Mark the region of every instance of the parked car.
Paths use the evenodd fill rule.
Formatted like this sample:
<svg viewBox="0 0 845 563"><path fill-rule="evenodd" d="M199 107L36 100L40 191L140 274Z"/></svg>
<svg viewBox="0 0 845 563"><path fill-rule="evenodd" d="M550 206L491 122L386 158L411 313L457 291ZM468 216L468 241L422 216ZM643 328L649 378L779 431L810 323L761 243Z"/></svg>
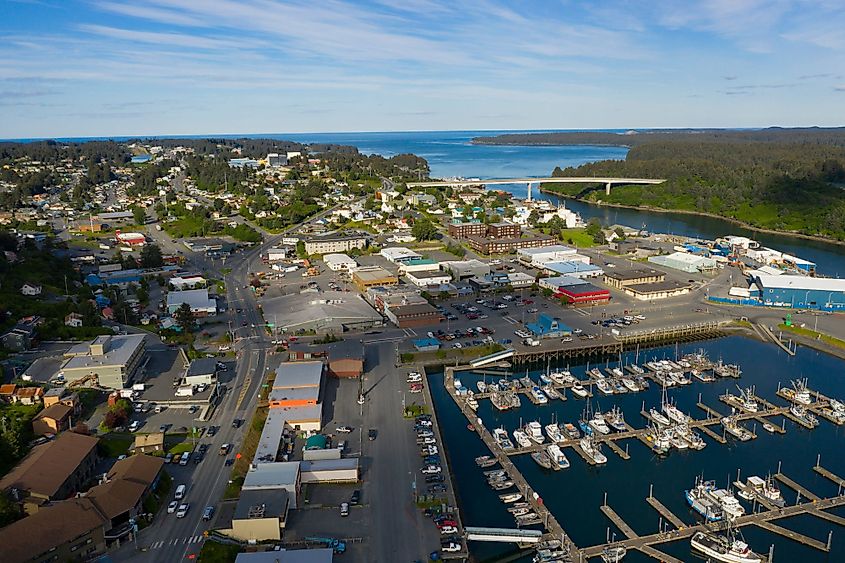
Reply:
<svg viewBox="0 0 845 563"><path fill-rule="evenodd" d="M171 514L176 512L179 502L175 500L169 503L167 509L167 513Z"/></svg>
<svg viewBox="0 0 845 563"><path fill-rule="evenodd" d="M373 441L376 439L377 435L377 430L375 429L369 429L368 432L368 440Z"/></svg>
<svg viewBox="0 0 845 563"><path fill-rule="evenodd" d="M181 504L178 508L176 515L177 518L183 518L186 516L190 506L189 502L184 504Z"/></svg>
<svg viewBox="0 0 845 563"><path fill-rule="evenodd" d="M342 502L340 506L340 516L345 517L349 515L349 504L345 502Z"/></svg>
<svg viewBox="0 0 845 563"><path fill-rule="evenodd" d="M349 502L350 505L354 506L359 504L361 495L361 492L362 491L358 490L353 491L353 492Z"/></svg>
<svg viewBox="0 0 845 563"><path fill-rule="evenodd" d="M439 465L430 465L423 467L421 471L422 473L427 475L432 474L437 474L441 473L442 469Z"/></svg>

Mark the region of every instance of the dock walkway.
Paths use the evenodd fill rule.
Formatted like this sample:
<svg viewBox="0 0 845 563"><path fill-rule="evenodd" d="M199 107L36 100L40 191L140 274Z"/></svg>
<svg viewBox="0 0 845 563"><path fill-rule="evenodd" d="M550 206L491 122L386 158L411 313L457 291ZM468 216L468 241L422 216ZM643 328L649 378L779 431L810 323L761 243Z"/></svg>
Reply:
<svg viewBox="0 0 845 563"><path fill-rule="evenodd" d="M822 500L818 496L801 486L793 480L780 472L779 472L774 474L775 479L776 479L788 487L799 493L802 497L812 501L817 501Z"/></svg>
<svg viewBox="0 0 845 563"><path fill-rule="evenodd" d="M835 483L839 487L845 488L845 480L840 477L832 472L821 466L817 462L817 465L813 467L814 471L819 474Z"/></svg>
<svg viewBox="0 0 845 563"><path fill-rule="evenodd" d="M608 517L614 525L618 527L625 536L630 539L639 537L637 533L608 505L604 504L600 508L603 513Z"/></svg>
<svg viewBox="0 0 845 563"><path fill-rule="evenodd" d="M687 526L682 520L673 513L655 497L650 496L645 499L665 520L673 525L677 529L681 529Z"/></svg>

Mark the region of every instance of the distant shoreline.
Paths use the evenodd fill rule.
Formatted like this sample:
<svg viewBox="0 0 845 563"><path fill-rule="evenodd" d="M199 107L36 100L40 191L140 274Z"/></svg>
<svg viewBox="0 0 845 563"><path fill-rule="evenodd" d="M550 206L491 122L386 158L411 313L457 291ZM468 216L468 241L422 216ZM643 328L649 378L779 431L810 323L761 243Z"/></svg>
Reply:
<svg viewBox="0 0 845 563"><path fill-rule="evenodd" d="M758 227L737 219L712 213L677 209L670 209L660 208L644 205L640 206L591 201L560 193L541 187L539 192L600 207L607 207L628 209L662 213L674 213L714 218L722 220L755 232L779 235L786 235L802 239L845 246L845 241L818 235L809 235L792 231L780 230Z"/></svg>

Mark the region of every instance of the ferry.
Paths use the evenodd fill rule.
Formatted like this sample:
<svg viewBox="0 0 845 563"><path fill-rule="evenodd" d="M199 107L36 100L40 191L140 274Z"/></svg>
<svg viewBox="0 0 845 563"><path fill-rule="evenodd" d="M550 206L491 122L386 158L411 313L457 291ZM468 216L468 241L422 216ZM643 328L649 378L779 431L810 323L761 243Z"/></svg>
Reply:
<svg viewBox="0 0 845 563"><path fill-rule="evenodd" d="M551 442L554 443L560 442L564 440L564 438L557 423L551 423L544 427L546 434Z"/></svg>
<svg viewBox="0 0 845 563"><path fill-rule="evenodd" d="M690 540L692 548L699 552L716 561L727 563L762 563L765 558L753 552L746 543L733 537L729 537L709 532L696 532Z"/></svg>
<svg viewBox="0 0 845 563"><path fill-rule="evenodd" d="M523 495L521 493L514 492L510 493L499 495L501 501L507 504L513 503L522 499Z"/></svg>
<svg viewBox="0 0 845 563"><path fill-rule="evenodd" d="M749 441L754 437L753 433L739 424L734 416L728 416L721 419L721 424L728 432L741 441Z"/></svg>
<svg viewBox="0 0 845 563"><path fill-rule="evenodd" d="M514 445L508 436L507 432L504 428L500 427L493 430L493 437L499 446L504 450L510 450L514 449Z"/></svg>
<svg viewBox="0 0 845 563"><path fill-rule="evenodd" d="M690 507L701 515L709 522L713 522L722 520L724 516L722 508L720 503L712 497L709 493L716 488L714 481L705 481L697 480L695 486L691 489L685 491L685 498Z"/></svg>
<svg viewBox="0 0 845 563"><path fill-rule="evenodd" d="M570 439L580 439L581 435L577 427L570 423L565 423L563 426L563 430Z"/></svg>
<svg viewBox="0 0 845 563"><path fill-rule="evenodd" d="M624 415L622 411L618 406L614 406L611 410L604 415L607 424L614 430L618 432L625 432L627 429L624 419Z"/></svg>
<svg viewBox="0 0 845 563"><path fill-rule="evenodd" d="M527 433L520 429L515 429L513 433L514 438L520 447L529 447L533 444Z"/></svg>
<svg viewBox="0 0 845 563"><path fill-rule="evenodd" d="M665 416L659 412L656 408L653 407L649 409L649 414L652 419L659 425L663 426L667 426L670 424L670 420Z"/></svg>
<svg viewBox="0 0 845 563"><path fill-rule="evenodd" d="M561 449L557 444L552 444L547 447L548 456L551 460L553 469L565 469L569 467L570 463Z"/></svg>
<svg viewBox="0 0 845 563"><path fill-rule="evenodd" d="M589 437L584 437L578 442L581 448L588 457L593 459L594 463L599 464L605 464L607 461L607 457L600 451L600 445L596 443Z"/></svg>
<svg viewBox="0 0 845 563"><path fill-rule="evenodd" d="M586 388L584 388L580 381L575 381L571 388L572 393L576 396L581 398L585 398L588 396L588 392Z"/></svg>
<svg viewBox="0 0 845 563"><path fill-rule="evenodd" d="M530 391L531 395L538 404L548 404L548 398L542 390L537 386L533 386Z"/></svg>
<svg viewBox="0 0 845 563"><path fill-rule="evenodd" d="M535 421L530 421L524 430L528 435L530 439L538 444L544 443L545 439L543 435L542 428L539 422Z"/></svg>
<svg viewBox="0 0 845 563"><path fill-rule="evenodd" d="M552 466L552 462L549 456L546 452L542 451L537 451L530 454L531 457L537 464L546 469L550 469Z"/></svg>
<svg viewBox="0 0 845 563"><path fill-rule="evenodd" d="M790 407L790 413L797 418L802 421L807 425L813 427L818 426L819 422L817 418L809 411L803 406L795 404Z"/></svg>

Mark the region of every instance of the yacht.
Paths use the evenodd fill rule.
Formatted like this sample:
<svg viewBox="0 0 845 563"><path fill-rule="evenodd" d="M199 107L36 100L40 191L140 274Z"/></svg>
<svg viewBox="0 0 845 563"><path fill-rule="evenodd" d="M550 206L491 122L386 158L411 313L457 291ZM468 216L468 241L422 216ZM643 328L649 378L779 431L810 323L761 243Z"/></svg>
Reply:
<svg viewBox="0 0 845 563"><path fill-rule="evenodd" d="M535 421L530 421L525 428L525 433L529 436L530 440L538 444L542 444L545 440L543 433L542 428L539 422Z"/></svg>
<svg viewBox="0 0 845 563"><path fill-rule="evenodd" d="M479 467L484 468L491 467L497 464L498 460L494 457L490 456L482 456L489 458L479 462L477 457L476 462Z"/></svg>
<svg viewBox="0 0 845 563"><path fill-rule="evenodd" d="M711 497L719 502L724 514L731 520L739 517L745 514L745 509L740 503L738 499L725 489L717 489L709 491Z"/></svg>
<svg viewBox="0 0 845 563"><path fill-rule="evenodd" d="M510 439L505 429L500 427L493 430L493 437L499 446L504 450L509 450L514 449L514 444Z"/></svg>
<svg viewBox="0 0 845 563"><path fill-rule="evenodd" d="M643 368L636 364L632 364L628 366L628 367L631 372L638 375L642 375L646 372Z"/></svg>
<svg viewBox="0 0 845 563"><path fill-rule="evenodd" d="M544 384L551 384L552 382L551 378L548 375L544 374L540 374L539 378L541 383Z"/></svg>
<svg viewBox="0 0 845 563"><path fill-rule="evenodd" d="M477 399L476 400L474 396L469 395L466 400L466 404L474 411L478 410L479 405Z"/></svg>
<svg viewBox="0 0 845 563"><path fill-rule="evenodd" d="M579 439L581 436L581 434L576 426L570 423L564 423L563 430L570 439Z"/></svg>
<svg viewBox="0 0 845 563"><path fill-rule="evenodd" d="M610 395L614 393L614 389L606 379L602 378L596 380L596 386L600 392L606 395Z"/></svg>
<svg viewBox="0 0 845 563"><path fill-rule="evenodd" d="M530 508L522 507L512 507L507 509L514 517L521 516L529 513L531 510Z"/></svg>
<svg viewBox="0 0 845 563"><path fill-rule="evenodd" d="M597 412L592 418L588 420L589 426L598 434L602 435L606 435L610 433L610 428L607 423L603 415Z"/></svg>
<svg viewBox="0 0 845 563"><path fill-rule="evenodd" d="M670 423L669 419L658 411L656 408L653 407L649 409L649 414L652 419L658 424L662 426L668 426Z"/></svg>
<svg viewBox="0 0 845 563"><path fill-rule="evenodd" d="M585 398L588 396L588 392L586 388L584 388L580 381L575 381L572 385L571 390L573 394L581 398Z"/></svg>
<svg viewBox="0 0 845 563"><path fill-rule="evenodd" d="M663 413L665 413L669 420L682 424L685 424L689 422L689 417L681 412L674 404L668 402L664 402L662 406Z"/></svg>
<svg viewBox="0 0 845 563"><path fill-rule="evenodd" d="M794 416L800 420L805 424L811 427L818 426L819 422L817 418L809 411L805 407L800 405L795 404L790 407L790 413Z"/></svg>
<svg viewBox="0 0 845 563"><path fill-rule="evenodd" d="M710 494L716 487L714 481L704 481L697 479L695 486L691 489L685 491L685 498L690 507L701 515L708 521L712 522L722 520L724 515L720 502L712 497Z"/></svg>
<svg viewBox="0 0 845 563"><path fill-rule="evenodd" d="M501 491L506 490L514 486L514 482L511 480L495 480L487 482L491 488L496 491Z"/></svg>
<svg viewBox="0 0 845 563"><path fill-rule="evenodd" d="M513 503L522 499L523 495L521 493L514 492L510 493L499 495L501 501L507 504Z"/></svg>
<svg viewBox="0 0 845 563"><path fill-rule="evenodd" d="M603 549L600 556L603 563L617 563L622 561L627 554L627 548L620 545L608 546Z"/></svg>
<svg viewBox="0 0 845 563"><path fill-rule="evenodd" d="M614 431L623 432L627 430L627 428L624 419L624 415L621 409L615 405L611 410L604 414L605 419L607 423Z"/></svg>
<svg viewBox="0 0 845 563"><path fill-rule="evenodd" d="M541 386L541 391L550 399L559 399L562 397L552 385L549 384Z"/></svg>
<svg viewBox="0 0 845 563"><path fill-rule="evenodd" d="M560 447L556 444L552 444L547 447L548 455L551 460L553 469L564 469L569 468L570 464Z"/></svg>
<svg viewBox="0 0 845 563"><path fill-rule="evenodd" d="M607 462L607 457L601 452L599 444L595 443L590 437L584 437L578 442L581 448L587 456L593 460L595 464L603 464Z"/></svg>
<svg viewBox="0 0 845 563"><path fill-rule="evenodd" d="M548 398L542 390L537 386L533 386L530 390L531 395L537 404L548 404Z"/></svg>
<svg viewBox="0 0 845 563"><path fill-rule="evenodd" d="M551 371L548 375L549 379L556 384L563 384L565 381L565 375L569 372L554 370L556 371Z"/></svg>
<svg viewBox="0 0 845 563"><path fill-rule="evenodd" d="M734 416L729 416L721 418L721 423L727 432L742 441L746 441L750 440L754 437L753 433L740 425Z"/></svg>
<svg viewBox="0 0 845 563"><path fill-rule="evenodd" d="M596 379L601 379L604 377L600 370L597 368L593 368L587 371L588 374Z"/></svg>
<svg viewBox="0 0 845 563"><path fill-rule="evenodd" d="M552 466L552 462L549 456L546 452L542 451L537 451L530 454L531 457L537 464L546 469L550 469Z"/></svg>
<svg viewBox="0 0 845 563"><path fill-rule="evenodd" d="M636 392L640 390L640 388L635 381L626 377L621 379L622 384L631 392Z"/></svg>
<svg viewBox="0 0 845 563"><path fill-rule="evenodd" d="M486 463L491 460L494 459L493 456L489 455L484 455L475 458L475 463L480 466L482 466L482 464Z"/></svg>
<svg viewBox="0 0 845 563"><path fill-rule="evenodd" d="M478 381L476 385L479 392L484 394L487 390L487 386L486 382L482 381Z"/></svg>
<svg viewBox="0 0 845 563"><path fill-rule="evenodd" d="M624 373L620 367L613 367L615 368L610 368L609 371L614 377L620 378L624 377Z"/></svg>
<svg viewBox="0 0 845 563"><path fill-rule="evenodd" d="M554 443L560 442L564 440L564 438L557 423L551 423L544 427L546 434L551 442Z"/></svg>
<svg viewBox="0 0 845 563"><path fill-rule="evenodd" d="M765 558L753 552L745 542L737 539L731 535L727 536L709 532L696 532L690 540L692 548L708 557L708 559L726 563L762 563Z"/></svg>
<svg viewBox="0 0 845 563"><path fill-rule="evenodd" d="M520 447L529 447L533 444L527 433L520 429L515 429L513 433L514 438Z"/></svg>

